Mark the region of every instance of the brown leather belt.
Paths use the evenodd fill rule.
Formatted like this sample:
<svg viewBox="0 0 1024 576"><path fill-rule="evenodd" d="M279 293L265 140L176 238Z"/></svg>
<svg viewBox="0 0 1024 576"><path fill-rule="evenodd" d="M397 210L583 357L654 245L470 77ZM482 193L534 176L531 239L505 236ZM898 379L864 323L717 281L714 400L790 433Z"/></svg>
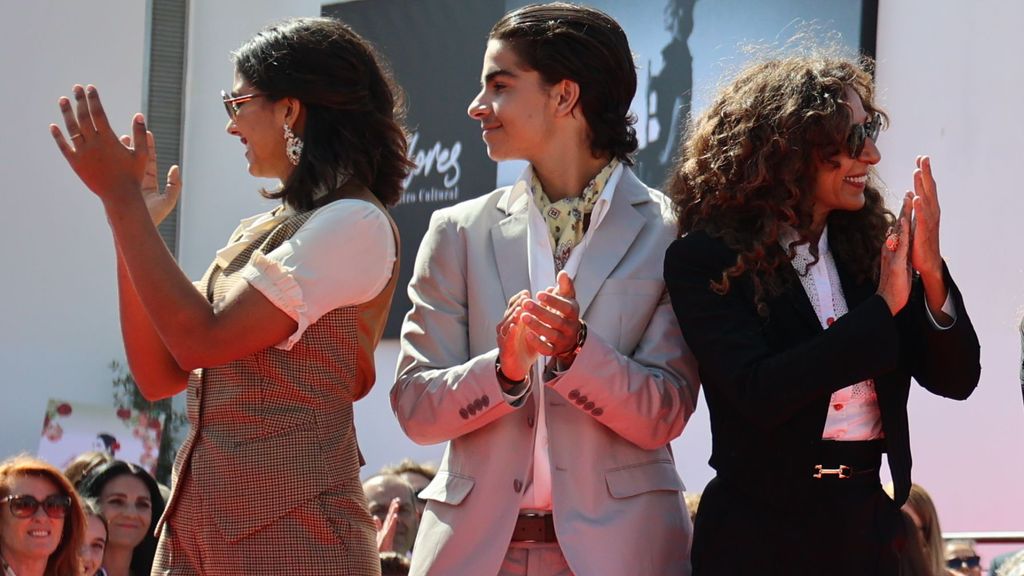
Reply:
<svg viewBox="0 0 1024 576"><path fill-rule="evenodd" d="M557 542L557 537L555 531L553 518L552 514L521 513L518 517L511 539L514 542L529 542L552 543Z"/></svg>

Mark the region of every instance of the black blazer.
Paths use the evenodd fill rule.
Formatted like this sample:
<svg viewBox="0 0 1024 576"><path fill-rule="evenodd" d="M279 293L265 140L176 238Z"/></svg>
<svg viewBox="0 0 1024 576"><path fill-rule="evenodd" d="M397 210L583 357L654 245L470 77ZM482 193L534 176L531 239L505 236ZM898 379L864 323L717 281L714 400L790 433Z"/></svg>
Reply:
<svg viewBox="0 0 1024 576"><path fill-rule="evenodd" d="M781 295L768 299L769 313L767 319L758 316L753 302L753 285L747 278L734 279L727 295L713 293L709 282L720 280L722 271L736 263L737 254L721 241L700 230L675 241L666 253L665 278L672 304L685 337L697 359L709 409L713 436L711 463L717 473L764 502L774 501L783 506L807 491L832 392L869 378L874 378L897 505L904 503L910 488L911 453L906 407L911 376L932 393L959 400L969 397L980 377L980 346L958 290L944 266L946 281L956 304L956 323L948 330L936 330L928 321L921 282L915 279L909 302L894 318L883 299L875 293L877 286L853 282L836 254L836 263L849 312L824 331L793 269L786 265L787 287Z"/></svg>

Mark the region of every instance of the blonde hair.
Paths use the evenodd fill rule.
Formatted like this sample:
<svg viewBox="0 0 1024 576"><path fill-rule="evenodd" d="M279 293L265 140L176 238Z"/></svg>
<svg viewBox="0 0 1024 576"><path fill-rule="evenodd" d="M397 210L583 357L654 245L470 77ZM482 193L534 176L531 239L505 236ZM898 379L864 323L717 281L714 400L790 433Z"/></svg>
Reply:
<svg viewBox="0 0 1024 576"><path fill-rule="evenodd" d="M113 458L109 453L101 451L87 451L76 457L64 470L64 474L72 484L77 487L82 480L94 469L113 460Z"/></svg>
<svg viewBox="0 0 1024 576"><path fill-rule="evenodd" d="M911 485L908 497L904 506L912 510L921 523L920 532L927 560L933 574L946 574L945 549L937 510L929 493L921 486L915 483ZM884 488L889 495L893 496L893 483L887 483Z"/></svg>

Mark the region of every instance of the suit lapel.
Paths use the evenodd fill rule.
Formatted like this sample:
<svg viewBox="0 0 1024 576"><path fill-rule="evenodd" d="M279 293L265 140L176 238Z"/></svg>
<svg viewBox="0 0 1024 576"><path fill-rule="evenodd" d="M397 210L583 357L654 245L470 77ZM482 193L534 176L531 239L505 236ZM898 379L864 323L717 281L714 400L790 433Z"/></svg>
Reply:
<svg viewBox="0 0 1024 576"><path fill-rule="evenodd" d="M514 211L506 204L510 194L506 194L496 207L509 215L492 227L491 233L496 265L499 275L505 302L509 301L515 293L530 287L528 264L527 211L524 206L517 202Z"/></svg>
<svg viewBox="0 0 1024 576"><path fill-rule="evenodd" d="M650 201L645 187L640 183L629 169L624 168L607 213L591 239L584 253L574 280L577 300L580 307L580 316L583 317L604 281L623 258L642 229L646 221L633 205Z"/></svg>
<svg viewBox="0 0 1024 576"><path fill-rule="evenodd" d="M833 255L845 298L849 309L851 310L872 295L875 291L875 287L868 283L858 283L852 275L847 270L838 254L833 249Z"/></svg>

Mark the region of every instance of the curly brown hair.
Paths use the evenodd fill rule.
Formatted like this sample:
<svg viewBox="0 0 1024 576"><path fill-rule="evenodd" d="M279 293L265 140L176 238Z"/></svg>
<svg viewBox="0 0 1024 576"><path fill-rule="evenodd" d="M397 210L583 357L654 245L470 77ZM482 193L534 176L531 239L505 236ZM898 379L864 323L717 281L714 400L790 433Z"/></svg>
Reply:
<svg viewBox="0 0 1024 576"><path fill-rule="evenodd" d="M820 164L836 164L834 156L846 151L851 115L846 93L852 88L860 97L867 114L880 113L887 125L887 116L873 103L873 60L863 56L858 62L837 56L816 54L769 59L750 65L719 93L710 106L696 121L682 146L668 185L675 207L680 236L701 229L738 253L735 265L723 271L720 281L712 282L712 289L721 295L729 291L731 279L748 274L753 284L755 304L762 316L768 315L764 297L780 293L785 283L779 267L790 266L796 251L783 249L778 241L785 226L795 229L802 244L811 242L813 180ZM873 166L864 192L866 205L856 212L834 211L828 215L830 246L859 282L877 282L881 244L887 229L896 219L885 207ZM809 246L816 256L816 244Z"/></svg>

